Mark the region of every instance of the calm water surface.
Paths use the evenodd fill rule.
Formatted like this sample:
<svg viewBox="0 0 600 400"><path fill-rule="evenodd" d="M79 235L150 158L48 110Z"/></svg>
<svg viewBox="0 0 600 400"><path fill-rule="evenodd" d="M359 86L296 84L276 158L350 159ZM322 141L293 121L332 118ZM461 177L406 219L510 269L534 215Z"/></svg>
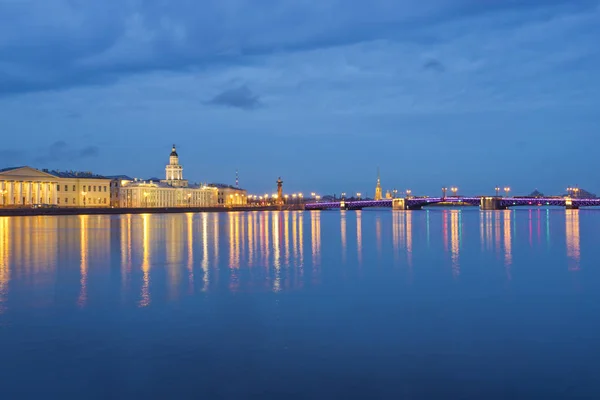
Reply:
<svg viewBox="0 0 600 400"><path fill-rule="evenodd" d="M86 398L243 399L247 398L432 399L589 399L600 399L600 262L600 211L548 209L479 212L475 209L452 210L434 209L427 211L401 212L387 210L155 215L33 217L0 218L0 397L8 399L33 398Z"/></svg>

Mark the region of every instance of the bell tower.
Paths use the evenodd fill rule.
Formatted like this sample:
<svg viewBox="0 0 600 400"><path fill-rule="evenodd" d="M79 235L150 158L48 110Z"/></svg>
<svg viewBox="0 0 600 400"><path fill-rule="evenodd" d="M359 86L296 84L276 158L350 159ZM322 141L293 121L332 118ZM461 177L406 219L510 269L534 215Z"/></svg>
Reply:
<svg viewBox="0 0 600 400"><path fill-rule="evenodd" d="M165 178L164 182L174 187L187 187L187 181L183 179L183 169L179 162L178 154L176 150L175 144L173 144L172 150L170 154L169 160L169 164L165 167Z"/></svg>
<svg viewBox="0 0 600 400"><path fill-rule="evenodd" d="M382 200L382 191L380 179L379 168L377 170L377 181L375 191L375 200Z"/></svg>

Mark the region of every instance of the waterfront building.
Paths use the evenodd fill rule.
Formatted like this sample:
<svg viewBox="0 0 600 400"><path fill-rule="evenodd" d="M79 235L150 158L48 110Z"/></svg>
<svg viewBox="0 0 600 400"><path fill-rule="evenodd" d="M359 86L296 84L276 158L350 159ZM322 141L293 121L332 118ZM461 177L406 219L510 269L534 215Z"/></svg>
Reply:
<svg viewBox="0 0 600 400"><path fill-rule="evenodd" d="M32 206L36 204L40 204L57 205L57 190L59 183L59 179L55 176L47 172L41 171L31 167L25 166L15 167L0 169L0 206L5 207Z"/></svg>
<svg viewBox="0 0 600 400"><path fill-rule="evenodd" d="M41 170L26 166L7 168L0 170L0 205L4 207L24 207L42 205L65 207L106 207L110 206L109 193L110 179L87 172L79 172L71 171L65 172Z"/></svg>
<svg viewBox="0 0 600 400"><path fill-rule="evenodd" d="M217 205L222 206L240 206L247 205L248 201L247 195L247 191L243 189L229 185L214 183L208 185L209 187L217 189Z"/></svg>
<svg viewBox="0 0 600 400"><path fill-rule="evenodd" d="M143 180L133 179L122 176L113 177L113 190L118 191L118 207L156 207L160 208L183 207L211 207L217 205L218 189L207 185L191 184L183 178L183 168L179 163L179 159L174 144L165 171L165 180Z"/></svg>
<svg viewBox="0 0 600 400"><path fill-rule="evenodd" d="M62 207L110 207L110 187L111 179L106 177L89 172L69 171L49 171L50 174L58 178L57 193L57 200L56 205Z"/></svg>

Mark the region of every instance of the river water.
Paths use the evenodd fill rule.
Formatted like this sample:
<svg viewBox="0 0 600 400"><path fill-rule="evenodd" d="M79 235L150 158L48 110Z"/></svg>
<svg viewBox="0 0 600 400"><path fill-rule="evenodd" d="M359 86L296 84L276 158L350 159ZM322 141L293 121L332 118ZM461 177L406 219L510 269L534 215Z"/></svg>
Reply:
<svg viewBox="0 0 600 400"><path fill-rule="evenodd" d="M600 399L599 367L600 341L600 211L529 208L506 211L437 208L419 211L364 210L360 211L266 212L99 216L0 217L0 397L8 399L34 398L283 399L507 399Z"/></svg>

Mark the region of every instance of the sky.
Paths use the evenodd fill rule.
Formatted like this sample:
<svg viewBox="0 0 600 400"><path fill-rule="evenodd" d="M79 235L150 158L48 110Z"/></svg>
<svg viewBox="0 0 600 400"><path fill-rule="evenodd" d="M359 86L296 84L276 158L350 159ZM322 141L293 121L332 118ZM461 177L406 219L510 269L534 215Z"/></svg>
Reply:
<svg viewBox="0 0 600 400"><path fill-rule="evenodd" d="M511 186L513 194L527 194L536 188L545 193L561 193L575 185L600 194L598 138L600 123L600 0L426 0L311 0L102 0L0 0L0 168L19 165L65 170L84 170L106 175L123 174L141 178L162 177L172 145L176 144L185 177L194 182L234 183L237 168L241 185L251 193L273 192L280 175L286 192L353 193L373 194L379 167L383 189L412 190L413 195L438 195L442 186L457 186L460 194L492 194L494 186Z"/></svg>

